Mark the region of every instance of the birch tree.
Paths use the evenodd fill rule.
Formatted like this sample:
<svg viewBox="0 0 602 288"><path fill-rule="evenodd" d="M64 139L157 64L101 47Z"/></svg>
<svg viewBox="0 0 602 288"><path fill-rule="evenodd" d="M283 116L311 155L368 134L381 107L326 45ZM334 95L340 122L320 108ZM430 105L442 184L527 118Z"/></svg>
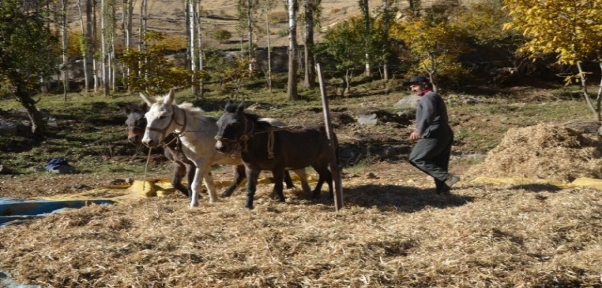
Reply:
<svg viewBox="0 0 602 288"><path fill-rule="evenodd" d="M369 5L369 0L359 0L358 2L364 18L364 36L365 44L364 42L365 52L365 75L367 76L371 75L370 58L371 57L368 50L371 45L370 41L371 37L370 38L371 23Z"/></svg>
<svg viewBox="0 0 602 288"><path fill-rule="evenodd" d="M84 22L83 12L82 9L81 0L77 0L77 4L79 15L79 20L81 33L79 41L79 47L82 58L82 70L84 74L84 93L87 93L89 88L89 75L88 66L89 60L87 56L88 46L87 48L89 39L86 36L86 30Z"/></svg>
<svg viewBox="0 0 602 288"><path fill-rule="evenodd" d="M271 34L270 30L271 24L270 14L275 5L274 0L266 0L263 7L265 15L266 37L267 61L267 71L265 71L266 81L270 94L272 94L272 86L271 65L271 55L272 51L271 44Z"/></svg>
<svg viewBox="0 0 602 288"><path fill-rule="evenodd" d="M189 27L189 45L190 53L191 69L193 73L192 76L193 77L192 82L195 83L196 81L195 76L197 71L199 71L198 66L198 59L197 50L198 46L197 39L197 21L196 19L197 11L196 7L197 3L195 0L190 0L188 3L188 13L189 17L188 21ZM195 97L199 97L199 87L193 84L192 89L193 94Z"/></svg>
<svg viewBox="0 0 602 288"><path fill-rule="evenodd" d="M297 0L287 0L289 35L288 67L288 72L287 95L289 100L299 100L298 94L297 83L298 55L297 32L297 20L298 4Z"/></svg>
<svg viewBox="0 0 602 288"><path fill-rule="evenodd" d="M63 91L64 101L68 100L67 99L67 94L69 87L69 59L67 51L68 47L68 31L67 12L68 0L61 0L60 5L60 17L61 15L60 23L62 55L61 74L63 85Z"/></svg>
<svg viewBox="0 0 602 288"><path fill-rule="evenodd" d="M133 18L133 0L123 0L123 10L122 25L124 33L124 47L126 54L132 47L132 40ZM124 79L129 73L129 68L126 67L124 70ZM127 87L128 91L131 88Z"/></svg>
<svg viewBox="0 0 602 288"><path fill-rule="evenodd" d="M314 39L314 30L317 23L315 22L319 21L321 0L304 0L304 44L304 80L303 87L306 89L313 89L316 85L315 79L316 75L315 70L315 65L314 48L315 44Z"/></svg>

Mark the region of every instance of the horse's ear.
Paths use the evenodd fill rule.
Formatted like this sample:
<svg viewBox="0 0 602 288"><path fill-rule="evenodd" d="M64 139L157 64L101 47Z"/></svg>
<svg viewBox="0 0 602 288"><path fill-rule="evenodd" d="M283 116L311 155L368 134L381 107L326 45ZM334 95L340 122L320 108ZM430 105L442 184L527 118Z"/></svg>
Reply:
<svg viewBox="0 0 602 288"><path fill-rule="evenodd" d="M131 110L129 106L130 105L125 104L121 104L122 103L118 104L118 105L120 109L120 110L126 114L130 114Z"/></svg>
<svg viewBox="0 0 602 288"><path fill-rule="evenodd" d="M155 101L155 100L149 97L148 97L142 93L140 93L140 96L143 100L148 106L152 106L152 105Z"/></svg>
<svg viewBox="0 0 602 288"><path fill-rule="evenodd" d="M144 102L138 107L143 111L147 111L149 108L148 104L145 102Z"/></svg>
<svg viewBox="0 0 602 288"><path fill-rule="evenodd" d="M243 100L238 106L236 111L239 113L242 113L245 107L245 104Z"/></svg>
<svg viewBox="0 0 602 288"><path fill-rule="evenodd" d="M166 105L170 105L172 104L175 97L175 92L173 88L172 88L166 96L165 98L164 96L164 104Z"/></svg>
<svg viewBox="0 0 602 288"><path fill-rule="evenodd" d="M233 103L231 100L228 100L224 106L224 111L226 111L227 113L229 106L230 108Z"/></svg>

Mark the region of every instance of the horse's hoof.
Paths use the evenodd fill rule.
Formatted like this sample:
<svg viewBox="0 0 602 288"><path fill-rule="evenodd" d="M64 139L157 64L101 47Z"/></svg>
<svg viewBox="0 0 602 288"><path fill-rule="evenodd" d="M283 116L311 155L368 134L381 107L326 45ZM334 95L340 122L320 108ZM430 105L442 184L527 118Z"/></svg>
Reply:
<svg viewBox="0 0 602 288"><path fill-rule="evenodd" d="M251 204L252 205L246 204L245 207L246 208L250 210L254 209L253 205Z"/></svg>
<svg viewBox="0 0 602 288"><path fill-rule="evenodd" d="M285 198L279 198L278 201L281 202L285 202Z"/></svg>
<svg viewBox="0 0 602 288"><path fill-rule="evenodd" d="M232 195L227 193L223 193L219 195L221 198L226 198L231 196Z"/></svg>

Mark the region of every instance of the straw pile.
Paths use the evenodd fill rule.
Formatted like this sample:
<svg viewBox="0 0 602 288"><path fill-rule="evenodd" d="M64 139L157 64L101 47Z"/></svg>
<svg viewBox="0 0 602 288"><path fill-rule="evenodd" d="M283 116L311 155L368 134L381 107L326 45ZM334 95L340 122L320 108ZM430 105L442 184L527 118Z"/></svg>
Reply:
<svg viewBox="0 0 602 288"><path fill-rule="evenodd" d="M582 133L562 125L545 123L523 128L512 128L508 130L500 144L489 152L484 162L474 166L464 175L466 178L482 176L496 178L504 178L515 177L537 179L553 179L570 182L579 177L602 178L602 141L592 134Z"/></svg>
<svg viewBox="0 0 602 288"><path fill-rule="evenodd" d="M435 195L431 188L391 182L386 176L396 174L391 171L374 171L380 179L344 178L346 208L334 213L331 199L311 200L301 192L287 191L287 203L280 203L268 198L272 185L263 185L258 188L255 211L243 209L244 193L238 192L231 198L212 204L203 199L199 208L189 209L184 197L137 199L114 206L91 206L19 225L0 227L0 271L8 272L20 284L38 284L44 287L600 287L602 248L602 193L592 189L573 189L535 193L518 188L509 190L486 186L457 187L450 198Z"/></svg>

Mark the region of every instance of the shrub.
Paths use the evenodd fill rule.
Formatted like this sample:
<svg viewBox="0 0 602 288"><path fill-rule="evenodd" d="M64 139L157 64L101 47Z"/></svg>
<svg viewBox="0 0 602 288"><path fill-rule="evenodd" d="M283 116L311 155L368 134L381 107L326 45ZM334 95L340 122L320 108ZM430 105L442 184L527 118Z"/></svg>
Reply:
<svg viewBox="0 0 602 288"><path fill-rule="evenodd" d="M218 42L222 44L228 41L232 38L232 33L228 31L223 29L220 29L213 32L213 38L217 40Z"/></svg>

